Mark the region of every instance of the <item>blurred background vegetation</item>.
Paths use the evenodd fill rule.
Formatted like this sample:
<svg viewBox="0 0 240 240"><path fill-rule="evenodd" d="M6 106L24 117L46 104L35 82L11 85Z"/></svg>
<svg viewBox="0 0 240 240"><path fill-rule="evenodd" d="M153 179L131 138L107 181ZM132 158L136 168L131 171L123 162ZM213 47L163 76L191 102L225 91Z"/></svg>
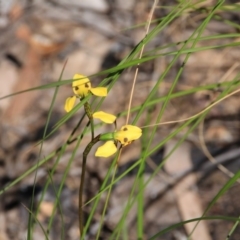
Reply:
<svg viewBox="0 0 240 240"><path fill-rule="evenodd" d="M143 139L124 149L121 155L116 175L117 181L112 187L105 215L103 211L108 191L103 192L93 213L93 202L84 207L85 219L93 214L86 235L88 239L96 239L102 216L104 217L98 239L153 239L176 240L188 239L195 224L184 226L183 221L200 217L207 208L206 216L221 215L223 219L214 218L200 223L192 235L193 240L240 239L240 228L235 220L240 214L238 172L240 164L240 110L238 89L239 85L240 27L240 2L232 0L220 1L211 0L195 1L97 0L0 0L0 7L0 111L0 236L0 240L39 239L79 239L78 218L78 192L83 150L90 140L90 134L85 135L79 147L74 144L69 145L60 157L55 153L66 141L84 112L82 108L61 125L56 124L65 117L64 106L65 99L72 94L70 81L75 73L91 76L92 85L111 84L111 89L100 109L119 116L118 127L125 123L132 85L137 64L141 62L133 97L130 121L139 126L158 124L156 128L144 128ZM85 202L90 201L100 190L112 163L112 159L95 159L93 150L88 157L84 197ZM96 133L112 131L114 127L96 125ZM4 98L2 97L31 88L40 89ZM42 145L36 145L57 126L56 131L47 138ZM153 9L148 36L145 28ZM65 64L61 84L57 82ZM143 44L144 50L142 57L138 55ZM29 209L34 218L29 221ZM170 226L174 226L168 231L161 231ZM81 125L79 135L85 130ZM171 122L191 118L187 121ZM135 200L130 207L126 204ZM233 90L237 92L228 97ZM173 227L180 222L182 226ZM58 210L54 210L57 202Z"/></svg>

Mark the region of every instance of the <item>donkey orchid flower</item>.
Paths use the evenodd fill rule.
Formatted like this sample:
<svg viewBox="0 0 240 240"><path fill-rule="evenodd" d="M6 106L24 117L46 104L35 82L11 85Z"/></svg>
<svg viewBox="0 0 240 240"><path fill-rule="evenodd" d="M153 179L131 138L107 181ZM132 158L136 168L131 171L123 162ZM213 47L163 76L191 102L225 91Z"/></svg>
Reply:
<svg viewBox="0 0 240 240"><path fill-rule="evenodd" d="M79 98L80 96L80 99L85 97L89 94L91 93L96 96L103 97L107 96L107 88L103 87L97 87L95 88L91 87L91 83L89 79L86 76L78 74L73 75L73 79L78 79L80 80L73 81L72 85L73 91L75 95L71 97L68 97L65 102L65 106L64 108L66 112L70 112L73 108L77 97Z"/></svg>
<svg viewBox="0 0 240 240"><path fill-rule="evenodd" d="M108 157L116 153L117 149L115 142L116 141L121 143L122 147L124 147L130 144L135 140L139 139L140 138L142 134L142 130L139 127L131 125L124 125L120 130L113 133L109 133L103 134L100 136L100 140L108 140L106 143L98 148L95 154L95 156L100 157Z"/></svg>
<svg viewBox="0 0 240 240"><path fill-rule="evenodd" d="M73 78L74 79L78 79L80 80L73 81L72 85L73 91L75 94L76 95L82 97L80 98L87 96L90 92L94 95L96 96L103 97L107 96L107 88L103 87L97 87L95 88L91 87L91 83L89 79L86 76L78 74L75 74Z"/></svg>

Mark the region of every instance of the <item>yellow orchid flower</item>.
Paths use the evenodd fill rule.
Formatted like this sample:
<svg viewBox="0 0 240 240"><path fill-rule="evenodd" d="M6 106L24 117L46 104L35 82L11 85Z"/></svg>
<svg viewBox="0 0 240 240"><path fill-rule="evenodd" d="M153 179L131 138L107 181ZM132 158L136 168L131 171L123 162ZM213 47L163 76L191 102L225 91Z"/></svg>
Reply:
<svg viewBox="0 0 240 240"><path fill-rule="evenodd" d="M108 157L114 154L117 150L117 148L113 140L120 142L123 147L127 145L133 143L131 142L140 138L142 134L142 130L139 127L131 125L125 125L118 131L113 133L109 133L103 134L100 136L100 140L111 140L109 141L108 141L103 145L98 148L95 154L95 156L100 157Z"/></svg>
<svg viewBox="0 0 240 240"><path fill-rule="evenodd" d="M140 138L142 134L142 129L139 128L139 127L131 125L125 125L118 131L114 134L114 139L118 140L123 146L125 146L129 144L133 141Z"/></svg>
<svg viewBox="0 0 240 240"><path fill-rule="evenodd" d="M66 112L70 112L73 108L77 97L83 98L87 96L90 92L91 93L96 96L104 97L107 96L107 88L103 87L97 87L95 88L91 87L91 83L89 79L86 76L78 74L75 74L73 78L74 79L78 79L80 80L73 81L72 86L75 96L70 97L66 99L65 105L64 108Z"/></svg>
<svg viewBox="0 0 240 240"><path fill-rule="evenodd" d="M86 96L91 92L94 95L98 96L103 97L107 96L107 88L103 87L97 87L95 88L91 87L91 83L90 81L86 76L78 74L75 74L73 78L74 79L78 79L80 80L73 81L72 85L73 91L76 95L81 97L82 98Z"/></svg>

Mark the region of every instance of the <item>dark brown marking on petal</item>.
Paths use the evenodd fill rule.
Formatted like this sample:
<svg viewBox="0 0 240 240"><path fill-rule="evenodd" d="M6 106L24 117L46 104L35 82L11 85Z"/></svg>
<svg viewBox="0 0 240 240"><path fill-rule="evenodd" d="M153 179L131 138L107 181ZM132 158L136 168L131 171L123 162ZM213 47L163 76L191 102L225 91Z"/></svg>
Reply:
<svg viewBox="0 0 240 240"><path fill-rule="evenodd" d="M126 127L122 130L124 131L127 131L128 129Z"/></svg>
<svg viewBox="0 0 240 240"><path fill-rule="evenodd" d="M124 138L124 141L125 143L129 141L128 140L127 138Z"/></svg>
<svg viewBox="0 0 240 240"><path fill-rule="evenodd" d="M85 83L85 87L88 88L89 88L89 87L88 83Z"/></svg>
<svg viewBox="0 0 240 240"><path fill-rule="evenodd" d="M80 89L76 86L75 89L76 91Z"/></svg>

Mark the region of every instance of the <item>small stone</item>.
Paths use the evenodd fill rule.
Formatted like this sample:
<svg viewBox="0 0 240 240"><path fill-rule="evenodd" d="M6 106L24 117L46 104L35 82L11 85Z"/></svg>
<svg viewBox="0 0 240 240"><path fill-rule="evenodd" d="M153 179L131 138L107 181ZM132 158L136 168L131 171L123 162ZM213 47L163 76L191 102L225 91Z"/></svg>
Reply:
<svg viewBox="0 0 240 240"><path fill-rule="evenodd" d="M91 10L102 12L106 12L108 9L108 5L105 0L80 0L82 1L76 0L61 0L61 4L73 5L77 7L86 8L87 8Z"/></svg>

